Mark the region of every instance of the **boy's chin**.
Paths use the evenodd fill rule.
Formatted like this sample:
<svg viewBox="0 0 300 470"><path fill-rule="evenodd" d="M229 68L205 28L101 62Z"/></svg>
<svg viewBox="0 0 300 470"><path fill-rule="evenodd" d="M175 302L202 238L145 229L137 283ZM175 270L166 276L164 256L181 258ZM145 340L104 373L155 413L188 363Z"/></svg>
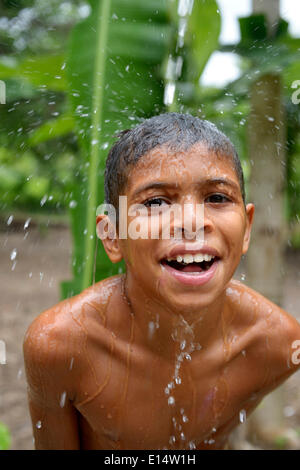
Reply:
<svg viewBox="0 0 300 470"><path fill-rule="evenodd" d="M184 316L184 313L199 312L205 309L209 309L212 305L213 306L217 298L217 296L210 293L199 296L199 294L195 293L190 293L185 295L175 296L173 295L165 296L164 303L167 309L172 311L175 313L179 313Z"/></svg>

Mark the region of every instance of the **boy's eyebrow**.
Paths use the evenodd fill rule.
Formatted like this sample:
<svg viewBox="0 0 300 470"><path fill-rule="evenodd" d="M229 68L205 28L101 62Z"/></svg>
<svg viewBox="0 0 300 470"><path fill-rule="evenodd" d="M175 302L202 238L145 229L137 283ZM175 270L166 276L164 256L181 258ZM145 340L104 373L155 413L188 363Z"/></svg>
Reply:
<svg viewBox="0 0 300 470"><path fill-rule="evenodd" d="M202 185L205 184L209 185L210 184L224 184L232 187L237 190L241 189L240 188L239 184L228 178L220 177L216 178L212 178L205 180L202 181L196 184Z"/></svg>
<svg viewBox="0 0 300 470"><path fill-rule="evenodd" d="M147 183L142 186L135 191L132 196L132 197L136 197L137 196L141 193L147 190L152 189L168 189L177 187L179 186L175 183L166 182L162 181L158 182L157 180L157 182L153 182ZM204 179L195 183L198 186L218 184L224 184L232 187L237 190L239 190L239 185L232 180L227 178L219 177L218 178L214 178Z"/></svg>
<svg viewBox="0 0 300 470"><path fill-rule="evenodd" d="M141 193L149 189L154 189L158 188L159 189L163 188L165 189L169 188L173 188L177 186L176 184L162 181L163 182L153 182L145 184L139 188L133 193L132 197L135 197Z"/></svg>

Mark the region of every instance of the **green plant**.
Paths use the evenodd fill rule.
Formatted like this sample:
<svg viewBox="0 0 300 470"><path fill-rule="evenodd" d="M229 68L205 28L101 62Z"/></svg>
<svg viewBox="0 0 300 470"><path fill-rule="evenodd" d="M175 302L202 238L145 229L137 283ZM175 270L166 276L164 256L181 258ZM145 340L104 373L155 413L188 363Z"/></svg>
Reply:
<svg viewBox="0 0 300 470"><path fill-rule="evenodd" d="M10 448L11 442L11 437L10 433L8 429L4 424L0 422L0 450L7 450Z"/></svg>

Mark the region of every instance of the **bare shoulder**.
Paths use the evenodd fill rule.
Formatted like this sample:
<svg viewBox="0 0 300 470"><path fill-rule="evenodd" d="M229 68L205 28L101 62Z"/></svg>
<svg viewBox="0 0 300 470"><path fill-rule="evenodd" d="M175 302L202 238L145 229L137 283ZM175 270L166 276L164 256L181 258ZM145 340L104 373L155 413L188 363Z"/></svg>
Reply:
<svg viewBox="0 0 300 470"><path fill-rule="evenodd" d="M48 368L53 366L58 367L59 364L72 359L82 351L88 335L96 329L98 334L105 328L106 322L105 316L108 304L112 295L116 290L120 282L120 276L115 276L104 280L86 289L79 294L69 299L64 300L52 307L39 314L29 326L25 335L23 345L25 363L33 363L40 364Z"/></svg>
<svg viewBox="0 0 300 470"><path fill-rule="evenodd" d="M226 293L230 303L236 312L235 317L238 328L242 331L249 333L249 339L258 354L263 354L264 358L268 358L270 364L273 364L280 369L285 370L287 375L298 367L298 361L294 361L296 349L300 347L300 324L295 318L283 309L259 293L239 281L232 280L229 284Z"/></svg>
<svg viewBox="0 0 300 470"><path fill-rule="evenodd" d="M71 298L61 301L57 304L39 314L29 326L24 337L24 355L29 355L37 349L39 353L40 360L45 352L50 360L54 356L63 356L65 352L70 352L78 350L78 345L83 338L92 327L93 324L102 325L106 325L106 312L110 299L120 284L120 276L114 276L98 283L86 289L79 294Z"/></svg>

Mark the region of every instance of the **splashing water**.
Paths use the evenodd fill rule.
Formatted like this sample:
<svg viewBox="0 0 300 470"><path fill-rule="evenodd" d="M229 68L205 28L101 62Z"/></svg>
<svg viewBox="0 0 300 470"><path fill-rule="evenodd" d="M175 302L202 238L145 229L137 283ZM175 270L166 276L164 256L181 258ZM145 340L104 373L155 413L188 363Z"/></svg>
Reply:
<svg viewBox="0 0 300 470"><path fill-rule="evenodd" d="M8 217L7 224L8 225L10 225L13 221L14 217L15 216L11 215Z"/></svg>
<svg viewBox="0 0 300 470"><path fill-rule="evenodd" d="M173 104L176 92L176 82L181 75L183 63L183 59L179 52L183 48L185 41L185 37L187 29L189 16L191 15L193 7L194 0L179 0L177 12L179 19L178 18L178 25L176 51L175 57L169 54L165 75L165 79L166 83L164 93L164 98L163 100L165 105L170 107Z"/></svg>
<svg viewBox="0 0 300 470"><path fill-rule="evenodd" d="M239 413L239 419L240 423L243 423L241 424L245 423L246 419L246 412L243 408Z"/></svg>
<svg viewBox="0 0 300 470"><path fill-rule="evenodd" d="M65 405L66 397L66 391L64 391L61 396L60 399L60 406L62 409Z"/></svg>
<svg viewBox="0 0 300 470"><path fill-rule="evenodd" d="M193 325L190 325L181 315L179 324L177 325L171 335L174 342L178 344L178 352L175 357L175 365L172 380L165 389L165 393L168 397L168 405L175 406L175 397L170 395L170 391L175 389L182 384L182 379L180 376L180 370L184 360L191 361L193 352L201 349L201 345L194 342L194 332ZM183 427L189 422L189 418L184 410L181 406L180 413L177 420L176 416L172 417L173 426L175 433L170 436L169 443L172 447L178 442L180 442L180 448L193 449L197 448L192 440L188 442Z"/></svg>

